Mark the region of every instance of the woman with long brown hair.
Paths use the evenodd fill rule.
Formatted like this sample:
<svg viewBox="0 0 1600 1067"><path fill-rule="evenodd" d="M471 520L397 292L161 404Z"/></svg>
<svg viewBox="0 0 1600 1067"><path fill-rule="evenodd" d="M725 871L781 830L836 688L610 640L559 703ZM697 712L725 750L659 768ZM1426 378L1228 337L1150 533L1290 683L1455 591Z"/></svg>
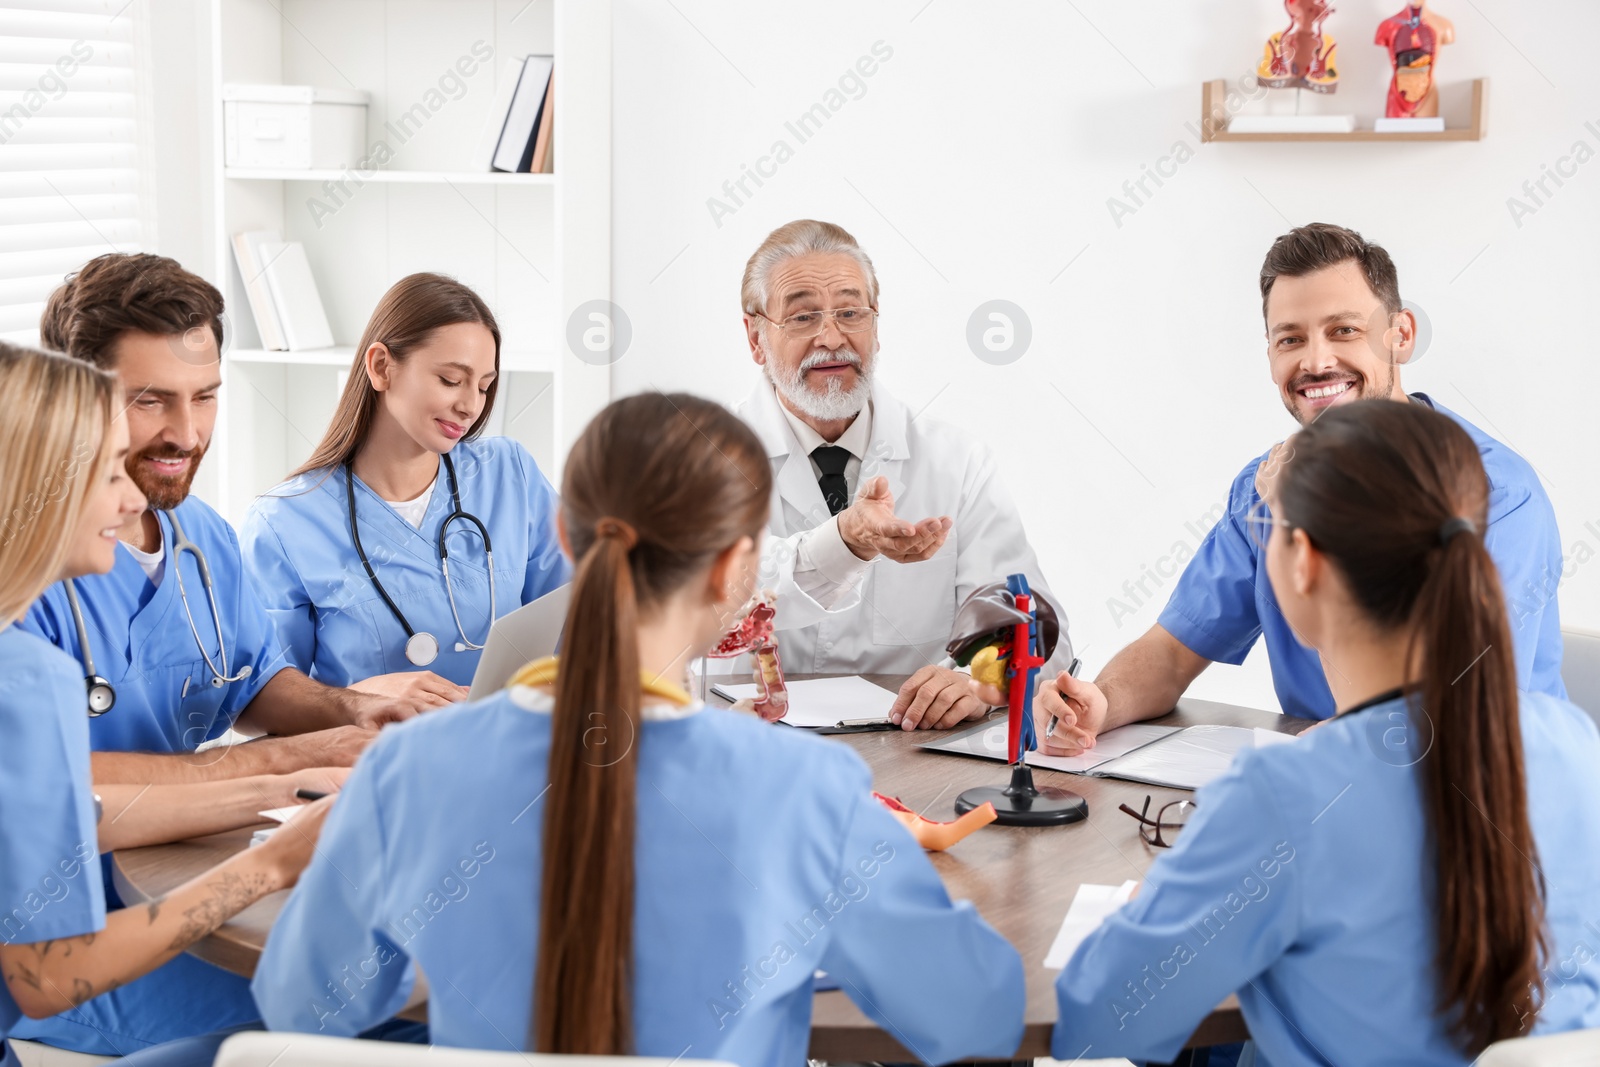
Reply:
<svg viewBox="0 0 1600 1067"><path fill-rule="evenodd" d="M347 783L314 865L279 917L252 986L269 1027L351 1035L403 1004L419 967L429 982L431 1039L438 1044L560 1053L703 1057L752 1065L804 1062L816 969L828 970L857 1004L927 1062L1009 1057L1021 1039L1023 986L1018 954L966 904L953 904L920 847L871 795L869 770L849 748L694 702L684 689L688 664L713 646L754 588L772 486L766 451L740 419L708 400L652 392L610 404L575 443L565 470L561 536L577 565L560 659L529 664L504 693L384 731Z"/></svg>
<svg viewBox="0 0 1600 1067"><path fill-rule="evenodd" d="M492 311L472 289L449 277L424 273L404 277L383 296L362 335L344 392L322 442L288 480L255 501L241 532L242 550L291 663L325 684L417 699L435 707L464 698L493 620L567 582L571 571L561 554L554 529L556 494L526 449L510 438L484 435L499 387L501 335Z"/></svg>
<svg viewBox="0 0 1600 1067"><path fill-rule="evenodd" d="M1321 655L1340 714L1298 741L1242 754L1225 777L1202 789L1174 847L1153 866L1140 895L1084 942L1060 976L1054 1051L1168 1060L1218 1002L1235 991L1261 1058L1273 1064L1466 1064L1492 1042L1525 1034L1600 1026L1600 964L1587 926L1600 912L1600 736L1585 712L1553 696L1517 691L1505 599L1485 542L1490 488L1477 447L1455 421L1419 405L1377 400L1330 408L1281 447L1279 468L1262 491L1267 507L1254 517L1276 600L1299 639Z"/></svg>

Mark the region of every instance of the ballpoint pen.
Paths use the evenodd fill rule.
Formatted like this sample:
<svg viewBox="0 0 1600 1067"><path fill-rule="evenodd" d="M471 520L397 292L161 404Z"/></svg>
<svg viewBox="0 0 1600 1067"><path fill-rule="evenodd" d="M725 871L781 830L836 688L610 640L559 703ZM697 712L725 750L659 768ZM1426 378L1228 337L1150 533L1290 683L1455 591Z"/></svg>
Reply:
<svg viewBox="0 0 1600 1067"><path fill-rule="evenodd" d="M1075 657L1068 666L1065 673L1070 675L1076 677L1078 671L1081 667L1081 660ZM1053 734L1053 732L1058 722L1058 716L1051 714L1045 733L1047 737Z"/></svg>

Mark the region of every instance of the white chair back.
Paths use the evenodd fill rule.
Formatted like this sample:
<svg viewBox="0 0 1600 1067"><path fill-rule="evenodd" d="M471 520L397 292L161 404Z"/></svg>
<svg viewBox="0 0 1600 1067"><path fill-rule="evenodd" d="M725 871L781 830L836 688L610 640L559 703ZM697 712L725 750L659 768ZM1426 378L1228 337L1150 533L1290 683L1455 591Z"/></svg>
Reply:
<svg viewBox="0 0 1600 1067"><path fill-rule="evenodd" d="M235 1034L222 1044L213 1067L675 1067L735 1067L718 1061L654 1058L546 1055L517 1052L495 1052L377 1041L366 1041L290 1032L258 1032Z"/></svg>
<svg viewBox="0 0 1600 1067"><path fill-rule="evenodd" d="M1600 633L1585 630L1566 629L1562 630L1563 643L1562 675L1570 700L1585 711L1600 725Z"/></svg>
<svg viewBox="0 0 1600 1067"><path fill-rule="evenodd" d="M1492 1044L1475 1062L1475 1067L1589 1067L1600 1062L1600 1030L1590 1029L1545 1036L1507 1040Z"/></svg>

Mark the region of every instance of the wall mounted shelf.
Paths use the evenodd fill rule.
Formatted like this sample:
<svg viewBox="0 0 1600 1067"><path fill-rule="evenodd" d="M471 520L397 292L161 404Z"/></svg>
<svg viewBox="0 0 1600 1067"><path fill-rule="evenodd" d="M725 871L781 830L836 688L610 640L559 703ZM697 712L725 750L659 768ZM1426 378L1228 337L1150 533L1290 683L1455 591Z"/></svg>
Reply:
<svg viewBox="0 0 1600 1067"><path fill-rule="evenodd" d="M1486 114L1488 79L1480 78L1472 81L1471 116L1468 127L1448 128L1442 131L1381 133L1371 129L1360 129L1348 132L1250 133L1229 132L1226 125L1231 118L1225 103L1228 90L1226 79L1217 79L1202 84L1202 142L1424 142L1481 141L1486 133Z"/></svg>

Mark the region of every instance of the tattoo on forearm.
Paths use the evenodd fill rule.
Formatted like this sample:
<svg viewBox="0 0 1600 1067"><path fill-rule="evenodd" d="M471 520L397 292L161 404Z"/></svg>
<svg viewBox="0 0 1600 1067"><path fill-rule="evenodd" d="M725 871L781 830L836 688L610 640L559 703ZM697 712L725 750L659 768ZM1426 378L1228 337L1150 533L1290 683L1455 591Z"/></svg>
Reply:
<svg viewBox="0 0 1600 1067"><path fill-rule="evenodd" d="M168 948L180 950L213 932L231 917L263 895L268 883L266 875L256 874L247 878L228 871L206 887L211 893L210 897L184 911L184 921Z"/></svg>
<svg viewBox="0 0 1600 1067"><path fill-rule="evenodd" d="M91 983L80 977L74 977L73 982L73 988L70 1000L74 1007L79 1006L95 996L95 992Z"/></svg>
<svg viewBox="0 0 1600 1067"><path fill-rule="evenodd" d="M18 981L37 991L42 991L42 983L39 974L20 961L17 961L13 972L7 976L7 982Z"/></svg>
<svg viewBox="0 0 1600 1067"><path fill-rule="evenodd" d="M150 902L147 906L147 910L148 924L153 925L156 921L159 915L163 899L157 899Z"/></svg>

